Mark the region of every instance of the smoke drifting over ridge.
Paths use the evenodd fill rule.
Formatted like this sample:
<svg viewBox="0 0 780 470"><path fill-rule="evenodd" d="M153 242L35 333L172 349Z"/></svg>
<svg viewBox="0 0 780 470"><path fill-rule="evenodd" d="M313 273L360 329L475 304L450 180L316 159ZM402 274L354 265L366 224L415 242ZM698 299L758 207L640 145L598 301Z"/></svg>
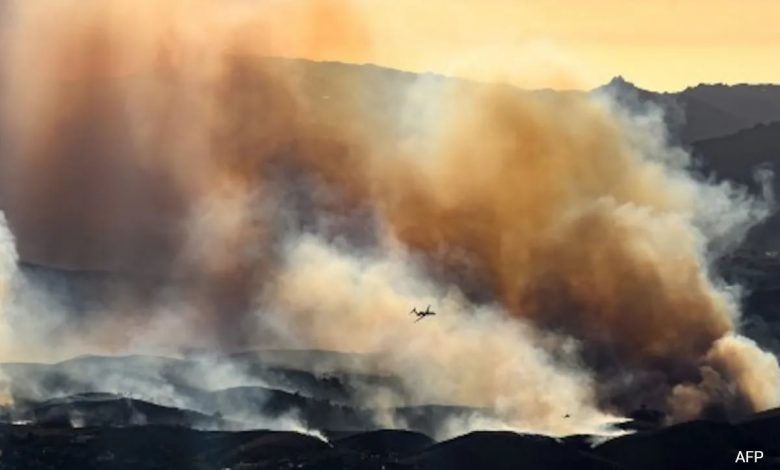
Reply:
<svg viewBox="0 0 780 470"><path fill-rule="evenodd" d="M515 89L427 77L412 80L377 75L370 81L302 62L262 58L284 40L319 41L323 36L316 12L296 9L289 28L274 27L281 3L106 1L13 2L2 33L2 141L0 199L23 259L73 267L114 270L156 279L152 294L119 293L87 327L74 328L61 347L116 351L209 345L229 349L262 345L380 352L384 371L400 375L408 394L365 397L371 404L452 403L492 409L495 421L453 424L460 427L497 426L560 433L588 430L644 402L670 410L675 420L695 417L716 406L733 415L780 405L780 373L776 358L736 333L739 318L732 289L713 277L708 268L709 255L728 250L769 208L730 187L697 181L687 173L688 155L667 145L661 117L652 109L629 113L602 96L519 92ZM3 258L13 301L5 302L8 319L35 315L20 299L43 289L13 282L15 259L10 248ZM371 36L348 3L322 2L344 19L344 42ZM430 303L442 313L434 321L413 325L406 313L412 306ZM39 353L10 339L3 349L12 358Z"/></svg>

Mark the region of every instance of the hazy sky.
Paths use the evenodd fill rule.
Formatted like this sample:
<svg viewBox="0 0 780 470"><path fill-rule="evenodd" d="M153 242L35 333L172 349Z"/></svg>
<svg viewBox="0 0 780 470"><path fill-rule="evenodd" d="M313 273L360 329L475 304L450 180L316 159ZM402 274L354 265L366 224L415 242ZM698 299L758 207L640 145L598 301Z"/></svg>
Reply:
<svg viewBox="0 0 780 470"><path fill-rule="evenodd" d="M353 0L358 9L346 15L341 7L317 7L308 22L316 41L298 45L303 49L291 52L316 58L375 63L417 71L430 70L485 79L502 79L529 86L577 87L598 85L619 74L644 87L657 90L673 90L701 82L780 82L780 0Z"/></svg>
<svg viewBox="0 0 780 470"><path fill-rule="evenodd" d="M676 90L702 82L751 83L780 83L780 0L227 0L113 0L46 0L33 9L36 15L50 19L55 29L60 15L67 15L77 22L87 12L102 8L112 12L110 27L117 32L145 29L163 31L173 17L182 31L202 39L204 47L214 42L217 29L204 29L204 20L240 28L236 41L246 52L383 65L417 72L428 71L489 81L502 80L526 87L587 88L602 84L619 74L643 87L655 90ZM68 6L52 13L55 4ZM38 66L33 53L30 66ZM9 0L27 5L27 0ZM69 73L63 65L59 73ZM135 69L125 64L125 71Z"/></svg>

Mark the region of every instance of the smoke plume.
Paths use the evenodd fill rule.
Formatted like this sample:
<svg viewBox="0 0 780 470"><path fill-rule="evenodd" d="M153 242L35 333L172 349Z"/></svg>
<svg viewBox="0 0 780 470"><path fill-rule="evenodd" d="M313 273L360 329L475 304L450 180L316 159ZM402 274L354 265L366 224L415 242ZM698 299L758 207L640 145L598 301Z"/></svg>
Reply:
<svg viewBox="0 0 780 470"><path fill-rule="evenodd" d="M322 51L340 42L370 47L370 34L348 2L312 2L310 9L273 2L52 0L43 2L11 2L3 29L0 199L22 259L62 267L120 272L144 288L112 290L110 300L58 321L67 334L53 355L93 349L112 352L203 347L233 349L266 346L329 349L378 353L377 369L400 377L404 392L366 393L365 402L378 408L416 404L459 404L487 411L470 422L451 423L446 434L484 426L562 433L589 431L645 403L668 411L675 421L719 410L732 416L780 405L780 374L776 358L739 334L736 290L711 273L709 261L732 248L769 208L737 188L697 180L689 171L688 154L668 145L661 115L654 109L624 110L608 96L520 91L511 87L280 58L290 51ZM12 244L2 250L2 285L17 262ZM414 324L408 310L431 304L440 315ZM29 335L52 331L52 321L20 319ZM45 297L45 288L18 284L14 298ZM6 315L36 316L21 300L6 304ZM4 332L6 357L29 355ZM404 425L394 416L378 416L384 425ZM342 24L324 29L323 21L336 16Z"/></svg>

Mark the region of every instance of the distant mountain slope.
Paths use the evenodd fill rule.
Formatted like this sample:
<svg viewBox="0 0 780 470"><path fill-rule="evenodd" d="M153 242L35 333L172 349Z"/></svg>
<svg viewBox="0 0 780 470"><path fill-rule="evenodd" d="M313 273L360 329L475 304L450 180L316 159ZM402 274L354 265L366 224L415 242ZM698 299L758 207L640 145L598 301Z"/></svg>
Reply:
<svg viewBox="0 0 780 470"><path fill-rule="evenodd" d="M747 85L700 84L678 92L659 93L639 88L622 77L616 77L607 84L593 91L612 91L625 105L636 99L640 102L652 101L664 110L672 135L681 143L688 144L705 139L727 135L765 123L780 121L780 85ZM362 100L374 109L392 109L404 102L403 95L405 87L421 79L441 85L455 80L476 85L479 83L431 74L421 75L370 65L360 65L331 62L302 61L296 61L307 89L321 97L327 110L327 102L330 98L349 96L357 90L371 96L364 96ZM536 93L571 93L566 91L537 90Z"/></svg>
<svg viewBox="0 0 780 470"><path fill-rule="evenodd" d="M171 425L179 420L210 428L223 427L252 429L261 424L288 422L291 417L311 428L353 431L374 429L378 426L377 417L392 415L411 429L434 435L453 419L464 420L477 414L490 416L489 411L469 407L414 403L402 398L409 393L397 378L354 372L354 365L366 359L364 355L311 350L264 350L227 355L217 354L194 356L182 359L157 356L81 356L54 364L30 363L0 363L0 375L8 384L7 389L14 405L7 407L0 405L0 422L21 421L67 424L74 413L80 414L83 422L110 424L112 419L124 425L136 425L140 423ZM382 407L369 403L365 396L398 397ZM161 407L152 409L141 402ZM295 369L296 362L305 369ZM167 409L182 410L172 414Z"/></svg>
<svg viewBox="0 0 780 470"><path fill-rule="evenodd" d="M632 102L651 102L660 106L664 111L672 134L680 143L689 144L706 139L732 134L741 130L751 128L759 124L780 121L780 85L744 85L701 84L675 93L658 93L642 89L620 77L616 78L596 90L612 92L622 102L631 105Z"/></svg>
<svg viewBox="0 0 780 470"><path fill-rule="evenodd" d="M775 195L780 194L780 179L776 173L780 168L780 121L769 124L760 124L749 129L745 129L730 135L700 141L692 144L692 152L703 172L723 181L731 181L747 187L755 194L760 194L762 189L759 181L761 177L760 169L772 170L775 174L770 185ZM749 237L748 245L754 248L773 250L780 250L780 214L776 213L753 230Z"/></svg>
<svg viewBox="0 0 780 470"><path fill-rule="evenodd" d="M688 119L691 123L688 133L689 141L694 141L734 132L738 130L737 125L742 129L752 127L757 124L780 121L780 85L736 85L730 86L719 84L717 85L699 85L685 90L677 95L679 100L687 110ZM728 122L724 116L731 118L733 122Z"/></svg>
<svg viewBox="0 0 780 470"><path fill-rule="evenodd" d="M780 161L780 121L767 124L760 124L748 129L741 130L733 134L695 142L692 147L694 156L698 159L704 169L711 172L720 179L733 181L750 187L757 191L756 170L763 167L769 168L776 167ZM776 178L773 186L778 190L780 186Z"/></svg>

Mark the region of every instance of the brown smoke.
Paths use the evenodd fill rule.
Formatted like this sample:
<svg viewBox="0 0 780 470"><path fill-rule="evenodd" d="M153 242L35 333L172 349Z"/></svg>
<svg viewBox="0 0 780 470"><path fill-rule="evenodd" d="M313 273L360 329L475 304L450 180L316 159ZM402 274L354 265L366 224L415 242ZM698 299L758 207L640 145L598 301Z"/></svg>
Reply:
<svg viewBox="0 0 780 470"><path fill-rule="evenodd" d="M619 356L621 367L661 369L673 380L686 379L716 339L732 329L731 304L707 279L696 233L686 215L693 203L661 165L647 161L626 143L614 119L581 97L556 99L519 97L511 91L489 90L444 124L439 146L418 178L384 181L380 197L393 199L382 205L394 234L408 245L429 254L435 266L448 272L477 271L478 289L488 289L516 316L531 319L536 325L586 340L596 368L609 369ZM462 285L467 293L473 286Z"/></svg>
<svg viewBox="0 0 780 470"><path fill-rule="evenodd" d="M332 41L370 48L370 35L346 2L313 2L311 8L222 2L69 1L13 2L4 49L2 181L0 197L24 260L160 276L155 289L177 303L120 303L94 332L118 349L134 336L157 338L155 328L174 323L187 332L180 344L212 342L228 348L254 346L259 340L288 345L383 352L390 370L404 374L414 397L388 397L389 401L455 402L494 409L511 426L569 432L605 418L597 409L622 412L645 402L671 410L677 419L696 417L714 405L735 413L778 405L777 360L734 332L737 313L732 299L711 279L706 259L710 234L703 227L702 197L714 197L737 216L718 235L752 221L760 210L723 189L697 182L685 173L685 154L665 145L662 128L584 94L528 93L514 89L337 65L265 58L290 41L292 50L327 56ZM426 329L412 327L405 311L423 303L434 303L442 314ZM564 424L559 418L574 407L580 417ZM337 16L342 27L324 25Z"/></svg>

